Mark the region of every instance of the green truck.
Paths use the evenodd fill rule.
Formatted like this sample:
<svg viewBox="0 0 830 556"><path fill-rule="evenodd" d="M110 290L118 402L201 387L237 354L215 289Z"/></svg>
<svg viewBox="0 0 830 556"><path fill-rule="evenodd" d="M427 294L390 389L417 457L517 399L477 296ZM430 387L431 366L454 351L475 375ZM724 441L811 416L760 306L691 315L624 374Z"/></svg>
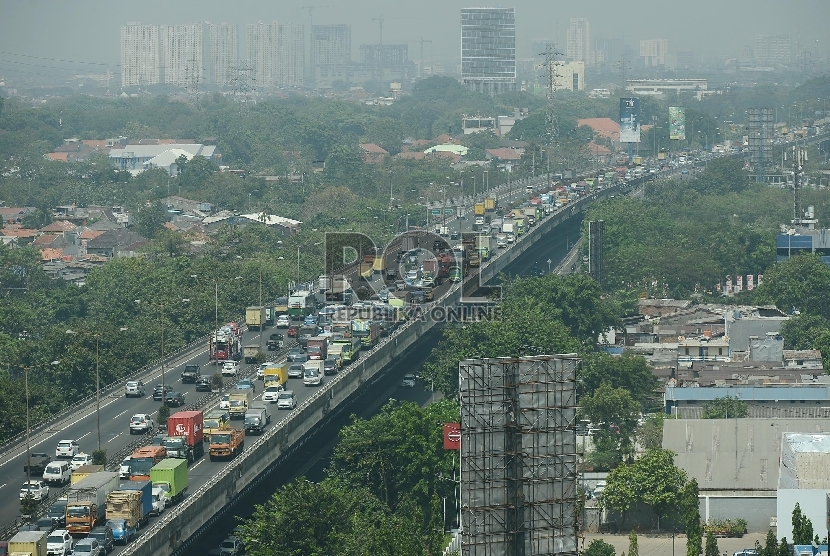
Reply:
<svg viewBox="0 0 830 556"><path fill-rule="evenodd" d="M188 486L188 472L186 459L170 458L161 461L151 468L150 473L150 479L154 488L157 487L163 489L168 500L168 505L180 502L183 498Z"/></svg>
<svg viewBox="0 0 830 556"><path fill-rule="evenodd" d="M341 338L334 340L333 345L341 345L340 352L343 366L347 365L358 358L359 352L361 348L361 342L359 337L351 337L349 338Z"/></svg>

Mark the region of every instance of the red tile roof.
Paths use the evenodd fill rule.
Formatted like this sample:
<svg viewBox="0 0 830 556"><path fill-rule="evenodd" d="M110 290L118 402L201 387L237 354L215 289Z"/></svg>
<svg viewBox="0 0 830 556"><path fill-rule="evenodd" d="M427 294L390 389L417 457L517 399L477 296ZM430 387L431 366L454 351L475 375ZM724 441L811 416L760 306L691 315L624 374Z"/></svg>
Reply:
<svg viewBox="0 0 830 556"><path fill-rule="evenodd" d="M605 138L609 138L615 141L619 141L620 128L619 123L609 118L589 118L577 120L578 126L586 125L592 128L596 135Z"/></svg>
<svg viewBox="0 0 830 556"><path fill-rule="evenodd" d="M63 250L58 248L45 248L40 250L41 256L41 261L52 261L59 260L63 258Z"/></svg>
<svg viewBox="0 0 830 556"><path fill-rule="evenodd" d="M79 238L83 240L86 239L92 239L97 237L105 232L105 230L85 230L80 234Z"/></svg>
<svg viewBox="0 0 830 556"><path fill-rule="evenodd" d="M365 152L369 153L385 155L390 154L386 150L377 145L373 143L369 143L365 144L360 144L360 146Z"/></svg>
<svg viewBox="0 0 830 556"><path fill-rule="evenodd" d="M495 149L486 149L487 153L496 158L503 160L521 160L521 154L514 149L508 148L497 148Z"/></svg>
<svg viewBox="0 0 830 556"><path fill-rule="evenodd" d="M67 152L52 152L44 154L45 158L52 160L57 161L67 162L69 153Z"/></svg>
<svg viewBox="0 0 830 556"><path fill-rule="evenodd" d="M11 237L25 238L36 237L39 233L37 230L24 228L12 228L6 227L0 230L0 235Z"/></svg>
<svg viewBox="0 0 830 556"><path fill-rule="evenodd" d="M412 152L402 152L395 156L397 158L415 160L422 160L426 157L424 153L420 151L414 151Z"/></svg>
<svg viewBox="0 0 830 556"><path fill-rule="evenodd" d="M39 230L42 232L58 232L73 231L77 229L77 226L71 222L64 220L57 220L44 227Z"/></svg>
<svg viewBox="0 0 830 556"><path fill-rule="evenodd" d="M32 244L36 246L43 245L47 246L52 244L60 236L49 234L45 234L38 237Z"/></svg>

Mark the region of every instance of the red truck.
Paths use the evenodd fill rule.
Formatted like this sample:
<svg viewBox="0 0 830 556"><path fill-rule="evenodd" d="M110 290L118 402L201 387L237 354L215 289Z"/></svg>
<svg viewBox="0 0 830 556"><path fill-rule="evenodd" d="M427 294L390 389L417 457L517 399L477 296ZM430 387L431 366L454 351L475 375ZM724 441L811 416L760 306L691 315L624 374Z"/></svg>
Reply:
<svg viewBox="0 0 830 556"><path fill-rule="evenodd" d="M202 411L180 411L169 416L167 422L167 437L164 442L168 452L168 457L175 457L186 459L191 463L204 455L203 441L204 437L204 416Z"/></svg>
<svg viewBox="0 0 830 556"><path fill-rule="evenodd" d="M327 358L328 338L323 336L315 336L307 340L307 351L309 360L324 360Z"/></svg>

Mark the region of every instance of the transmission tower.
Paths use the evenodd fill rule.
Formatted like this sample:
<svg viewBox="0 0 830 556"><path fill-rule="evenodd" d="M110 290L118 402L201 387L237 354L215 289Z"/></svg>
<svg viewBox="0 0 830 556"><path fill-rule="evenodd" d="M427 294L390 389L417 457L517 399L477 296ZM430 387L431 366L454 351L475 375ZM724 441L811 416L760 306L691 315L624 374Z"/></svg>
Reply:
<svg viewBox="0 0 830 556"><path fill-rule="evenodd" d="M562 64L557 58L561 53L554 50L553 45L547 43L545 51L543 67L545 67L547 80L546 89L547 106L546 107L546 127L547 149L547 177L548 187L550 190L550 151L556 143L558 136L558 128L556 124L555 111L555 95L557 84L557 78L563 77L556 71Z"/></svg>
<svg viewBox="0 0 830 556"><path fill-rule="evenodd" d="M797 226L805 224L805 216L802 197L802 181L805 163L807 162L807 149L796 145L792 147L791 155L793 176L794 208L794 217L793 224ZM807 217L812 219L812 214Z"/></svg>

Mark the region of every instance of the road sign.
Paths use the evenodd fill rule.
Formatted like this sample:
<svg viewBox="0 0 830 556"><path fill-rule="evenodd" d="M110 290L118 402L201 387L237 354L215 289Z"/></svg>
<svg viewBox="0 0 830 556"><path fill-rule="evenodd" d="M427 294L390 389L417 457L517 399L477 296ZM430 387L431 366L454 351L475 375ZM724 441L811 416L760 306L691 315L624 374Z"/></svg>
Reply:
<svg viewBox="0 0 830 556"><path fill-rule="evenodd" d="M444 450L460 450L461 434L460 427L460 423L444 423Z"/></svg>
<svg viewBox="0 0 830 556"><path fill-rule="evenodd" d="M441 210L439 209L431 209L430 213L433 215L439 215L441 214Z"/></svg>
<svg viewBox="0 0 830 556"><path fill-rule="evenodd" d="M450 208L445 208L444 210L444 214L446 215L450 215L454 214L454 209ZM439 212L440 214L440 211Z"/></svg>

